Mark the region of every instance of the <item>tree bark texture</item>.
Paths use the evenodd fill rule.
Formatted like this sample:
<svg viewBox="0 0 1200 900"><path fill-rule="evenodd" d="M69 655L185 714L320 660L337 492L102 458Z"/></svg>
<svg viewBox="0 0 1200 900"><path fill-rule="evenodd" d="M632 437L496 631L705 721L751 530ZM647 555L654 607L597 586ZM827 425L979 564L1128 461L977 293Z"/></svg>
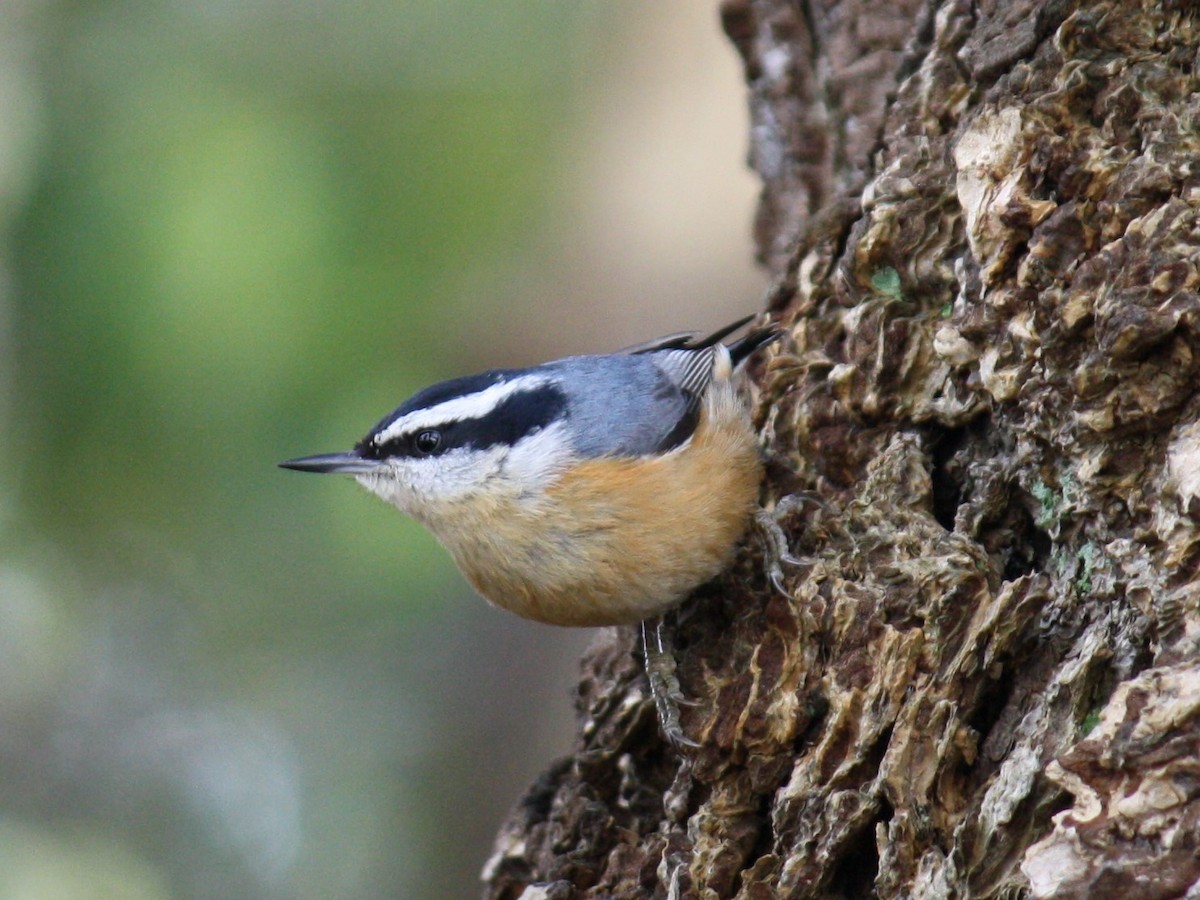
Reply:
<svg viewBox="0 0 1200 900"><path fill-rule="evenodd" d="M684 711L684 729L704 747L679 753L661 741L628 629L602 632L583 664L577 753L550 768L512 813L484 870L489 898L700 897L1180 897L1200 891L1200 101L1200 16L1193 5L1147 2L726 0L722 22L744 59L752 113L751 160L765 184L756 229L762 260L778 276L768 307L789 331L750 379L769 464L764 504L794 493L807 499L781 519L800 563L785 567L782 592L764 576L763 542L749 538L735 568L683 605L676 621L680 682L699 705Z"/></svg>

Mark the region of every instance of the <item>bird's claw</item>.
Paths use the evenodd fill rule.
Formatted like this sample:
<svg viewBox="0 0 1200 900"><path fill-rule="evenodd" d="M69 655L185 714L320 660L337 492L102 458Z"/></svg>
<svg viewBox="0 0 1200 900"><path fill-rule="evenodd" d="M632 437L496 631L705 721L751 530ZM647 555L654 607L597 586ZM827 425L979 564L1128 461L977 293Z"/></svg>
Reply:
<svg viewBox="0 0 1200 900"><path fill-rule="evenodd" d="M796 556L792 551L781 521L807 505L814 505L827 512L831 508L817 494L810 492L801 492L782 497L770 511L760 508L755 514L755 523L765 546L765 556L766 574L774 589L784 596L790 598L784 579L783 567L798 567L810 564L811 560Z"/></svg>
<svg viewBox="0 0 1200 900"><path fill-rule="evenodd" d="M677 746L698 748L702 745L688 738L683 731L680 719L680 707L694 707L700 705L699 701L684 697L676 673L676 663L667 639L663 619L654 620L646 620L641 623L641 637L645 669L660 725L667 738Z"/></svg>

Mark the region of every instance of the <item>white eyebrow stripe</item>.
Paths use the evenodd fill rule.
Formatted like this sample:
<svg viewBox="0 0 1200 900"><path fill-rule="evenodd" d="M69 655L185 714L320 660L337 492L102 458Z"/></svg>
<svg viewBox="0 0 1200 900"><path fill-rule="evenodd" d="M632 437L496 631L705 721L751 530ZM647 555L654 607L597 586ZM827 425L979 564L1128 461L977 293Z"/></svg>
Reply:
<svg viewBox="0 0 1200 900"><path fill-rule="evenodd" d="M431 407L415 410L398 419L376 435L374 441L379 446L397 437L424 428L444 425L450 422L482 418L492 411L502 402L513 394L538 388L549 382L546 378L526 375L492 385L483 390L443 401Z"/></svg>

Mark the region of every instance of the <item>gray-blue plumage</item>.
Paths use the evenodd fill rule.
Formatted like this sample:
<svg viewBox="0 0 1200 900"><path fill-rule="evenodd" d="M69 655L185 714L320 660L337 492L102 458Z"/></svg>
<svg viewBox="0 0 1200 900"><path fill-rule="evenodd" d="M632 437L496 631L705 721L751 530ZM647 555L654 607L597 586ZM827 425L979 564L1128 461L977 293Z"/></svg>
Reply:
<svg viewBox="0 0 1200 900"><path fill-rule="evenodd" d="M723 338L747 323L748 317L699 340L694 334L677 334L629 348L620 353L603 356L580 356L548 363L537 369L558 370L570 376L556 379L566 394L572 425L572 439L579 454L586 456L636 456L662 453L685 442L695 430L703 397L712 379L715 347ZM779 336L776 328L772 326L751 331L727 347L734 368L760 347Z"/></svg>
<svg viewBox="0 0 1200 900"><path fill-rule="evenodd" d="M695 430L699 398L689 394L653 359L662 353L625 356L576 356L537 367L558 380L566 397L570 427L570 442L581 456L641 456L661 452L681 443Z"/></svg>
<svg viewBox="0 0 1200 900"><path fill-rule="evenodd" d="M493 370L436 384L419 392L378 423L355 448L364 457L437 455L462 447L482 449L498 444L513 445L522 437L561 421L570 423L566 436L576 453L586 458L661 454L683 444L695 432L703 397L712 379L715 348L720 339L744 324L745 320L700 340L685 334L666 337L613 354L568 357L522 370ZM460 407L443 421L423 424L412 433L397 433L391 426L408 415L447 404L511 382L514 388L493 406L476 416L462 417ZM753 331L727 347L734 365L775 336L774 328Z"/></svg>
<svg viewBox="0 0 1200 900"><path fill-rule="evenodd" d="M565 394L570 422L570 439L576 451L584 457L617 456L639 456L663 452L684 442L694 430L703 390L711 376L712 349L701 351L662 351L629 355L588 356L572 357L535 367L554 378ZM683 353L697 361L706 373L702 379L681 380L679 368L668 365Z"/></svg>

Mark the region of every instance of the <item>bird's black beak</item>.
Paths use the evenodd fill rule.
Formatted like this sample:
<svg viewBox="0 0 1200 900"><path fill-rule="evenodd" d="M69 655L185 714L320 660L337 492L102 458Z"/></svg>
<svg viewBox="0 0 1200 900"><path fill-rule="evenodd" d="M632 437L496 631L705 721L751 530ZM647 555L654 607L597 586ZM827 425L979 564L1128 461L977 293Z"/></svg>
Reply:
<svg viewBox="0 0 1200 900"><path fill-rule="evenodd" d="M379 460L367 459L353 452L303 457L278 463L280 467L306 472L348 474L354 475L371 473L378 470L382 464Z"/></svg>

